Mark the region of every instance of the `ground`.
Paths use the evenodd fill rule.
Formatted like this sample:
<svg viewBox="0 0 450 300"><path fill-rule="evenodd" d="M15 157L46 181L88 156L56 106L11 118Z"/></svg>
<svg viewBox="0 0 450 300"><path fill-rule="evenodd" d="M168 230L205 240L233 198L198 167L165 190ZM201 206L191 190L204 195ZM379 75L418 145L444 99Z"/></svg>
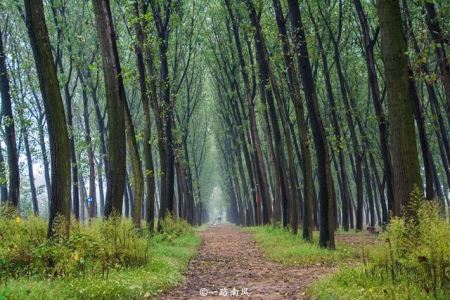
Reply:
<svg viewBox="0 0 450 300"><path fill-rule="evenodd" d="M237 226L227 225L212 226L200 233L203 242L198 255L191 263L185 275L186 279L184 284L165 294L160 296L160 299L237 299L237 293L241 299L306 299L305 292L309 285L323 276L336 270L335 268L318 264L314 266L289 266L270 261L265 257L256 244L253 237L253 233L241 231Z"/></svg>

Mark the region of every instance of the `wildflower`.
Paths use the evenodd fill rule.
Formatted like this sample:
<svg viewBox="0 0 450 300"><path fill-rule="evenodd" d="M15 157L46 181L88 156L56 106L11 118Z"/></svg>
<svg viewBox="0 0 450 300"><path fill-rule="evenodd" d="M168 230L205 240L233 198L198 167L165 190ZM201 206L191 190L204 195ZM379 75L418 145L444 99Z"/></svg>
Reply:
<svg viewBox="0 0 450 300"><path fill-rule="evenodd" d="M79 261L80 259L79 253L77 252L76 252L72 255L72 259L76 261Z"/></svg>
<svg viewBox="0 0 450 300"><path fill-rule="evenodd" d="M15 219L15 223L18 224L22 223L21 222L21 219L18 215Z"/></svg>

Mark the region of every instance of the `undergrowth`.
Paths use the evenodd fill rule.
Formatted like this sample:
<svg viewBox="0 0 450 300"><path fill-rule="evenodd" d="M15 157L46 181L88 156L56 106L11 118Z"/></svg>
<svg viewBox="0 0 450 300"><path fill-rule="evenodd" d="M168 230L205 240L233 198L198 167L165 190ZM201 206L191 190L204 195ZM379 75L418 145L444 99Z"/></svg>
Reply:
<svg viewBox="0 0 450 300"><path fill-rule="evenodd" d="M386 242L370 250L365 261L357 269L344 268L336 274L315 284L311 289L311 296L322 299L450 299L450 225L441 216L439 207L435 202L419 201L416 221L412 222L401 218L395 218L391 221L387 231L384 236Z"/></svg>
<svg viewBox="0 0 450 300"><path fill-rule="evenodd" d="M94 220L87 225L79 225L76 221L72 222L70 237L66 238L59 236L51 240L47 239L47 220L31 216L24 219L16 215L8 218L2 217L0 221L0 299L139 299L146 295L153 295L174 285L182 279L182 272L195 252L200 242L193 229L186 222L175 220L169 217L162 221L163 233L150 236L147 232L136 230L130 220L115 218L104 220Z"/></svg>
<svg viewBox="0 0 450 300"><path fill-rule="evenodd" d="M347 263L351 260L360 257L360 252L356 249L344 244L338 244L337 250L330 250L318 247L318 235L315 233L313 242L305 242L300 235L293 235L286 229L278 227L265 226L263 227L254 227L247 229L255 234L255 239L257 243L261 248L266 257L277 262L289 265L315 265L319 264L329 266L333 266L344 263Z"/></svg>

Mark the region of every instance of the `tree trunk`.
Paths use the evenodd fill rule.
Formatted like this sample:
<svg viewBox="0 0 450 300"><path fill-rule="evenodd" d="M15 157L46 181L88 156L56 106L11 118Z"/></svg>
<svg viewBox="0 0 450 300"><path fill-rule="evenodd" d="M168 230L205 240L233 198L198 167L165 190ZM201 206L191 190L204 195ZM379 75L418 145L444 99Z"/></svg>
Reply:
<svg viewBox="0 0 450 300"><path fill-rule="evenodd" d="M48 125L51 159L51 186L52 192L50 202L49 225L48 235L51 237L54 233L53 228L54 222L56 217L62 218L65 226L65 230L64 234L68 235L70 226L70 196L71 188L69 134L68 133L62 98L59 88L59 84L55 65L52 53L46 23L45 25L44 9L42 1L30 0L25 0L26 23L35 61L42 97L44 101L45 111Z"/></svg>
<svg viewBox="0 0 450 300"><path fill-rule="evenodd" d="M231 18L236 47L238 52L241 73L243 78L248 107L248 114L250 125L250 131L252 143L255 151L255 157L254 164L255 162L256 180L257 184L256 189L256 195L259 195L266 209L263 213L263 217L261 221L262 224L267 224L269 221L269 215L268 211L270 203L270 198L268 190L267 176L264 164L264 160L262 154L261 145L257 127L255 109L255 100L251 93L251 91L247 69L243 54L239 32L235 19L231 12L231 7L229 1L227 0L226 3ZM258 205L254 207L257 209Z"/></svg>
<svg viewBox="0 0 450 300"><path fill-rule="evenodd" d="M125 95L123 95L124 104L125 112L126 136L129 152L132 168L133 179L134 199L132 209L132 217L133 223L136 228L140 228L141 215L144 192L144 180L141 161L138 147L136 139L136 134L132 120L131 112L130 112L128 104L126 101ZM124 91L122 86L122 90L124 94Z"/></svg>
<svg viewBox="0 0 450 300"><path fill-rule="evenodd" d="M349 231L349 224L352 217L350 206L350 195L346 161L343 147L344 141L341 132L341 128L339 118L337 113L338 107L335 101L331 81L327 56L323 46L322 39L318 30L315 27L318 48L321 55L326 92L327 92L327 98L330 105L331 119L336 141L336 145L335 146L338 157L339 165L340 180L341 199L342 209L342 226L345 231Z"/></svg>
<svg viewBox="0 0 450 300"><path fill-rule="evenodd" d="M389 112L389 126L391 142L391 152L393 167L394 215L398 215L402 214L408 217L415 218L415 210L409 205L411 200L411 193L416 189L421 192L422 188L420 173L415 131L413 105L409 95L408 64L407 60L405 38L402 27L400 6L398 0L379 0L377 9L380 22L380 31L382 42L382 52Z"/></svg>
<svg viewBox="0 0 450 300"><path fill-rule="evenodd" d="M0 146L0 204L2 204L6 203L8 196L7 186L2 183L5 181L5 164L3 155L3 151L1 148L1 144ZM0 125L1 123L1 116L0 118Z"/></svg>
<svg viewBox="0 0 450 300"><path fill-rule="evenodd" d="M19 159L16 142L15 124L12 109L12 105L7 67L6 66L6 56L4 50L2 39L3 35L0 27L0 90L2 102L2 115L4 128L6 149L7 149L8 177L8 192L7 203L19 210L20 188L20 182Z"/></svg>
<svg viewBox="0 0 450 300"><path fill-rule="evenodd" d="M320 208L320 231L319 246L335 249L334 232L335 228L334 213L334 206L335 204L333 186L333 180L331 170L329 151L326 138L325 129L320 114L315 86L310 63L306 39L300 12L298 0L288 0L291 22L292 27L294 31L294 48L298 58L299 67L310 117L312 131L315 145L318 169Z"/></svg>
<svg viewBox="0 0 450 300"><path fill-rule="evenodd" d="M90 125L89 116L89 107L88 102L87 87L84 81L84 76L80 71L79 77L82 87L83 109L83 114L85 137L85 141L87 145L87 149L89 170L89 191L87 196L88 200L88 210L89 218L93 218L96 217L97 205L96 189L94 153L92 142Z"/></svg>
<svg viewBox="0 0 450 300"><path fill-rule="evenodd" d="M388 135L386 119L383 109L379 88L377 73L374 54L374 46L376 41L376 37L371 38L367 18L367 17L359 0L354 0L355 6L360 23L363 36L369 83L375 111L377 117L380 145L383 162L384 172L386 179L386 187L388 204L388 208L391 212L394 209L393 204L392 173L392 164L390 156L390 151L388 141ZM383 223L385 224L388 222L389 214L383 213Z"/></svg>
<svg viewBox="0 0 450 300"><path fill-rule="evenodd" d="M126 161L125 157L126 153L125 140L125 111L124 106L127 100L123 98L124 94L122 78L116 42L116 35L114 30L109 2L108 0L93 0L93 4L96 20L97 34L101 47L103 63L103 70L105 81L105 86L108 116L108 149L109 165L107 177L107 190L105 202L105 210L104 214L107 218L113 214L121 215L122 209L123 197L126 173Z"/></svg>
<svg viewBox="0 0 450 300"><path fill-rule="evenodd" d="M154 217L155 203L155 174L153 161L151 141L152 135L151 131L152 127L150 116L150 102L148 94L147 84L143 52L144 52L144 34L142 28L142 24L139 18L139 13L138 0L133 3L134 9L134 14L137 20L134 26L137 41L135 48L140 89L141 94L141 98L144 114L144 140L143 144L144 148L145 172L145 183L147 192L146 203L146 221L150 232L154 232L154 223L155 215Z"/></svg>
<svg viewBox="0 0 450 300"><path fill-rule="evenodd" d="M300 84L297 77L297 73L292 56L286 28L286 22L282 10L280 0L273 0L273 3L275 10L278 29L283 46L282 47L284 60L287 70L289 91L296 113L298 130L300 137L300 141L302 158L301 162L303 177L304 197L303 214L303 238L308 241L312 240L313 222L312 212L313 208L313 190L312 163L311 154L308 137L308 126L304 114L304 109L299 88ZM273 84L274 85L275 81L273 78ZM292 199L296 202L296 198Z"/></svg>
<svg viewBox="0 0 450 300"><path fill-rule="evenodd" d="M46 186L48 207L50 208L51 190L51 185L50 172L49 161L48 159L46 145L44 132L45 124L44 119L45 121L45 115L40 109L39 114L40 114L39 119L38 133L39 137L39 143L41 151L43 165L44 167L44 174L45 182Z"/></svg>
<svg viewBox="0 0 450 300"><path fill-rule="evenodd" d="M440 26L437 12L435 6L434 2L425 1L423 4L425 8L427 19L426 17L428 27L433 41L436 44L434 48L438 62L439 67L441 75L441 79L443 84L445 93L447 100L448 109L450 109L450 69L446 53L445 52L445 45L449 43L444 41L442 31Z"/></svg>
<svg viewBox="0 0 450 300"><path fill-rule="evenodd" d="M37 197L37 192L34 178L33 163L31 151L29 143L29 139L27 129L23 128L22 127L21 132L24 142L25 152L27 160L28 175L30 187L32 205L33 207L33 212L35 216L39 216L39 207Z"/></svg>

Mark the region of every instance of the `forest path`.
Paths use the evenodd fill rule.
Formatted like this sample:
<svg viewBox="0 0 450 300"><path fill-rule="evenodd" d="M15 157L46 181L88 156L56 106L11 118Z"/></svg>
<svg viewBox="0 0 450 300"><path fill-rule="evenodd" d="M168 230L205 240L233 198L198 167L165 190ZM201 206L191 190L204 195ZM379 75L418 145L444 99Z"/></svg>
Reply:
<svg viewBox="0 0 450 300"><path fill-rule="evenodd" d="M187 272L185 273L186 279L184 284L165 294L158 299L276 299L306 299L305 292L308 286L320 277L333 271L331 267L319 266L311 266L307 267L282 265L268 260L258 248L252 233L242 231L236 226L225 224L226 225L211 226L205 231L199 233L203 240L202 245L196 258L192 260Z"/></svg>

